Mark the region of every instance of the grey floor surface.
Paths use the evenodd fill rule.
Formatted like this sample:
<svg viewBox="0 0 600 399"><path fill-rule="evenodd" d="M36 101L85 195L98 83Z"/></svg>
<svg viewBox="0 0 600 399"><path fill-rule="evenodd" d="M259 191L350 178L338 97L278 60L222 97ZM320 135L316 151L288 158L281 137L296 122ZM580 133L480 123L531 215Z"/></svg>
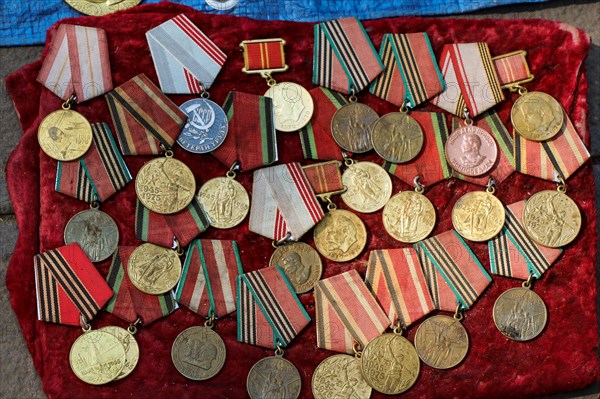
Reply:
<svg viewBox="0 0 600 399"><path fill-rule="evenodd" d="M0 173L0 399L45 398L41 385L26 347L14 314L10 306L5 283L6 269L14 248L18 233L16 222L10 200L7 195L4 169L9 154L15 147L22 134L12 103L6 93L4 78L10 73L27 64L39 59L43 48L39 46L0 48L0 75L3 79L0 83L0 162L1 166ZM544 4L503 6L465 15L470 18L541 18L569 23L586 31L592 38L592 47L586 64L589 82L590 126L595 179L598 188L600 180L600 1L551 1ZM552 398L571 398L588 399L600 397L600 382L580 391L552 396ZM596 197L596 205L600 208L600 199ZM597 277L600 285L600 267Z"/></svg>

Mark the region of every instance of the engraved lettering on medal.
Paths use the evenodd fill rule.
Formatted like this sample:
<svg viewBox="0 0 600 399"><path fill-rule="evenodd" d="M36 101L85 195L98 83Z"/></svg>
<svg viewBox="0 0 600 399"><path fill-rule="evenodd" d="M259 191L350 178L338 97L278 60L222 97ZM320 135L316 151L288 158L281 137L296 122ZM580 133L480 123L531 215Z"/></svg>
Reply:
<svg viewBox="0 0 600 399"><path fill-rule="evenodd" d="M449 137L445 147L446 155L448 161L451 167L456 171L467 176L480 176L490 171L494 166L497 160L497 147L495 142L489 133L482 129L475 126L464 126L454 131Z"/></svg>
<svg viewBox="0 0 600 399"><path fill-rule="evenodd" d="M461 197L455 205L452 211L452 218L453 226L461 236L473 241L485 241L490 239L497 235L503 227L505 220L505 214L503 205L496 197L486 192L470 192Z"/></svg>
<svg viewBox="0 0 600 399"><path fill-rule="evenodd" d="M562 107L558 101L546 93L540 92L531 92L523 95L515 102L511 110L511 121L516 131L526 139L536 141L542 141L551 139L559 132L564 122L564 113Z"/></svg>
<svg viewBox="0 0 600 399"><path fill-rule="evenodd" d="M244 188L241 184L230 178L213 178L202 186L198 192L197 197L206 212L212 226L218 228L227 229L235 226L242 222L246 216L249 210L250 204L248 195Z"/></svg>
<svg viewBox="0 0 600 399"><path fill-rule="evenodd" d="M273 101L275 124L276 129L281 131L288 132L299 130L307 124L312 116L314 108L314 104L312 98L306 89L295 83L286 82L277 84L269 89L265 94L266 97L270 97Z"/></svg>
<svg viewBox="0 0 600 399"><path fill-rule="evenodd" d="M436 219L435 210L432 204L426 197L418 193L410 191L406 191L395 195L390 200L384 209L383 216L384 227L392 237L402 242L413 243L421 240L427 237L434 228Z"/></svg>
<svg viewBox="0 0 600 399"><path fill-rule="evenodd" d="M347 188L346 192L342 194L342 200L351 208L359 212L368 213L375 212L383 207L391 196L392 188L391 180L387 172L378 165L370 162L355 162L342 174L342 183Z"/></svg>
<svg viewBox="0 0 600 399"><path fill-rule="evenodd" d="M318 365L313 375L312 382L312 391L315 399L358 399L369 398L371 394L371 388L363 378L360 366L360 360L348 355L335 355L326 359Z"/></svg>
<svg viewBox="0 0 600 399"><path fill-rule="evenodd" d="M415 336L415 344L418 355L425 363L432 367L440 369L447 369L456 366L463 360L467 353L469 346L469 339L466 331L459 321L451 317L439 315L426 319L419 327Z"/></svg>
<svg viewBox="0 0 600 399"><path fill-rule="evenodd" d="M299 242L286 244L277 248L273 254L269 262L270 266L280 265L284 271L296 293L300 294L312 290L316 282L320 279L322 272L322 262L317 252L310 245Z"/></svg>

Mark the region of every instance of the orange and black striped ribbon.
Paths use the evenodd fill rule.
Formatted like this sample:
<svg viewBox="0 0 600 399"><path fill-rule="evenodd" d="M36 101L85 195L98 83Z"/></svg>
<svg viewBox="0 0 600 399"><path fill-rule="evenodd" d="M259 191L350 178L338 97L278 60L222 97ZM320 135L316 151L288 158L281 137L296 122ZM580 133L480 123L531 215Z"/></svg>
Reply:
<svg viewBox="0 0 600 399"><path fill-rule="evenodd" d="M265 39L263 40L257 40L245 41L241 43L244 53L244 71L253 72L251 71L272 70L282 69L286 67L285 59L284 46L285 42L280 39Z"/></svg>
<svg viewBox="0 0 600 399"><path fill-rule="evenodd" d="M38 320L49 322L75 326L80 326L80 315L88 321L92 319L113 295L112 291L84 252L76 242L34 256L34 265Z"/></svg>
<svg viewBox="0 0 600 399"><path fill-rule="evenodd" d="M343 189L342 179L340 170L341 162L339 161L329 161L310 165L302 166L305 175L314 192L316 195L328 193L337 192Z"/></svg>

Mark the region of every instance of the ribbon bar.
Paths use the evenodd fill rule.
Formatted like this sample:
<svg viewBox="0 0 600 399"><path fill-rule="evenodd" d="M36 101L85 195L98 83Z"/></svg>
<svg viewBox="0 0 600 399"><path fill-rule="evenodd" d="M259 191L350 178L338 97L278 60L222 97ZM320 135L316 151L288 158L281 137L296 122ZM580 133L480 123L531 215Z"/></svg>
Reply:
<svg viewBox="0 0 600 399"><path fill-rule="evenodd" d="M146 32L146 36L161 88L164 93L175 94L199 94L205 89L209 89L226 61L226 54L183 14L181 14Z"/></svg>
<svg viewBox="0 0 600 399"><path fill-rule="evenodd" d="M520 85L529 82L533 81L534 77L530 72L526 58L527 52L523 50L513 52L495 57L492 58L494 65L496 71L502 88L511 88L516 85Z"/></svg>
<svg viewBox="0 0 600 399"><path fill-rule="evenodd" d="M341 192L344 188L340 171L341 161L331 161L304 166L302 168L310 185L317 196L324 194Z"/></svg>
<svg viewBox="0 0 600 399"><path fill-rule="evenodd" d="M288 67L285 62L284 45L287 43L281 38L246 40L241 42L239 46L243 49L244 63L243 72L250 74L269 74L273 72L281 72L286 71Z"/></svg>
<svg viewBox="0 0 600 399"><path fill-rule="evenodd" d="M63 100L68 100L74 93L80 103L103 94L113 89L106 34L103 29L65 24L61 24L52 40L48 54L45 59L38 75L37 80Z"/></svg>

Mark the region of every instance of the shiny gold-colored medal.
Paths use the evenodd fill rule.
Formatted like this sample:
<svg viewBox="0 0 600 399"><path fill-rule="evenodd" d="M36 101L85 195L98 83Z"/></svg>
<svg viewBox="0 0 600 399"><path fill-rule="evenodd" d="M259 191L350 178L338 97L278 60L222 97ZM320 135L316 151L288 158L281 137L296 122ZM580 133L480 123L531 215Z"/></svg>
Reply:
<svg viewBox="0 0 600 399"><path fill-rule="evenodd" d="M423 146L424 141L424 137L422 129L418 122L409 115L409 109L405 103L400 109L400 112L393 112L382 116L372 125L372 141L373 147L379 156L389 162L398 164L407 162L415 158L420 152Z"/></svg>
<svg viewBox="0 0 600 399"><path fill-rule="evenodd" d="M86 118L78 112L71 110L71 105L75 102L75 97L71 97L69 100L62 104L62 110L55 111L45 117L40 124L38 130L38 140L40 147L47 155L56 160L61 161L69 161L77 159L84 155L90 147L92 142L92 129L90 124Z"/></svg>
<svg viewBox="0 0 600 399"><path fill-rule="evenodd" d="M87 15L100 16L127 9L135 6L139 4L142 0L65 0L67 4L68 4L76 10Z"/></svg>
<svg viewBox="0 0 600 399"><path fill-rule="evenodd" d="M276 245L276 249L270 258L269 265L274 266L278 265L282 268L296 293L301 294L313 290L315 284L321 278L323 266L320 258L318 252L309 245L301 242L287 242L280 245Z"/></svg>
<svg viewBox="0 0 600 399"><path fill-rule="evenodd" d="M462 326L461 321L463 317L462 313L457 310L455 316L451 317L443 315L436 315L425 320L419 327L416 333L414 341L416 350L418 355L423 362L433 368L440 369L448 369L456 366L465 358L469 348L469 338L466 329Z"/></svg>
<svg viewBox="0 0 600 399"><path fill-rule="evenodd" d="M536 141L544 141L552 139L562 128L564 121L564 112L560 103L550 95L542 92L528 92L523 86L517 85L513 88L521 95L513 105L511 111L511 122L517 132L527 140Z"/></svg>
<svg viewBox="0 0 600 399"><path fill-rule="evenodd" d="M392 184L390 176L383 168L376 164L371 162L356 162L350 158L345 158L344 162L347 168L342 175L342 182L346 190L341 196L342 199L347 206L356 211L363 213L372 213L377 211L384 207L391 195L392 191Z"/></svg>
<svg viewBox="0 0 600 399"><path fill-rule="evenodd" d="M383 225L386 230L392 237L401 242L408 243L415 243L428 237L435 227L436 219L436 214L434 206L428 198L423 194L424 190L424 186L419 182L420 176L414 179L415 186L415 190L401 192L393 196L386 204L383 211Z"/></svg>
<svg viewBox="0 0 600 399"><path fill-rule="evenodd" d="M247 377L247 390L251 399L263 399L276 398L295 399L300 396L301 386L301 377L296 367L289 361L283 358L283 350L278 346L274 356L267 357L260 360L252 367Z"/></svg>
<svg viewBox="0 0 600 399"><path fill-rule="evenodd" d="M173 249L165 248L149 243L144 243L134 250L129 260L128 275L133 285L141 291L153 295L157 295L165 293L174 288L178 282L182 271L181 262L179 258L179 253Z"/></svg>
<svg viewBox="0 0 600 399"><path fill-rule="evenodd" d="M315 245L320 254L329 259L336 262L344 262L349 261L355 258L361 253L365 246L367 241L367 234L365 225L360 218L353 213L345 210L338 210L334 203L328 200L329 203L328 207L329 211L314 229L314 239Z"/></svg>
<svg viewBox="0 0 600 399"><path fill-rule="evenodd" d="M357 97L352 93L347 104L337 110L332 118L331 125L331 132L335 142L343 149L355 153L363 153L369 151L373 148L371 137L372 125L379 117L375 111L367 105L357 102Z"/></svg>
<svg viewBox="0 0 600 399"><path fill-rule="evenodd" d="M134 335L137 329L133 324L126 329L116 326L107 326L99 329L99 331L103 331L113 335L114 339L122 344L125 350L125 362L123 368L119 374L115 379L117 380L122 379L129 375L134 370L138 363L139 359L139 347Z"/></svg>
<svg viewBox="0 0 600 399"><path fill-rule="evenodd" d="M312 392L315 399L348 398L353 398L368 399L371 395L372 389L365 380L362 374L360 357L355 357L344 354L339 354L327 358L318 365L313 374L312 381Z"/></svg>

